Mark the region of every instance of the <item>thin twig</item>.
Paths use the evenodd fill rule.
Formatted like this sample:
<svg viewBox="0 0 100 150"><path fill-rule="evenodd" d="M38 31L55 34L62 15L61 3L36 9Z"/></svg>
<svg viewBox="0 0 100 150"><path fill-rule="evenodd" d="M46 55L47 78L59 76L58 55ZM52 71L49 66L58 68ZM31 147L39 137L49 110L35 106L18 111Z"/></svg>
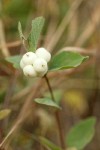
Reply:
<svg viewBox="0 0 100 150"><path fill-rule="evenodd" d="M59 135L62 149L64 150L66 147L65 145L63 132L61 123L60 118L59 112L57 111L56 110L55 115L56 119L59 131ZM50 92L52 100L55 101L55 100L51 86L49 80L47 76L45 75L44 77L48 86L48 88Z"/></svg>
<svg viewBox="0 0 100 150"><path fill-rule="evenodd" d="M52 89L50 85L48 77L45 75L44 77L48 86L51 96L52 100L55 102L55 100Z"/></svg>

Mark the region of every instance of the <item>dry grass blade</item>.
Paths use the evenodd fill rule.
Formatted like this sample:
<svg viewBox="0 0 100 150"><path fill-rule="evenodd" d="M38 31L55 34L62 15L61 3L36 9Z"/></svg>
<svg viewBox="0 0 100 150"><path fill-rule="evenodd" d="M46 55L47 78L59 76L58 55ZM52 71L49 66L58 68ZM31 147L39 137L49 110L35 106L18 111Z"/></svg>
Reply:
<svg viewBox="0 0 100 150"><path fill-rule="evenodd" d="M97 9L94 11L94 14L93 12L91 18L93 18L93 22L92 22L89 20L86 26L84 31L83 32L79 37L75 43L76 46L82 46L90 37L94 32L96 29L96 28L98 25L100 21L100 7L99 6L95 8Z"/></svg>
<svg viewBox="0 0 100 150"><path fill-rule="evenodd" d="M51 50L54 48L62 35L66 27L69 23L73 17L76 11L80 5L83 0L76 0L72 5L68 13L66 14L61 23L57 29L54 35L48 45L47 48Z"/></svg>
<svg viewBox="0 0 100 150"><path fill-rule="evenodd" d="M61 51L67 51L78 52L82 54L95 56L96 54L96 50L88 50L84 48L78 47L65 47L60 50Z"/></svg>
<svg viewBox="0 0 100 150"><path fill-rule="evenodd" d="M8 139L9 138L10 141L10 138L9 137L12 135L13 136L12 134L17 130L22 122L29 116L30 112L30 111L29 108L30 104L31 106L31 101L35 96L39 90L42 84L42 80L40 80L37 85L33 92L31 92L31 93L27 98L25 103L17 119L15 123L12 127L8 134L7 135L1 143L0 146L0 148L4 147L6 145L4 145ZM26 110L29 110L29 111L27 111L27 114L26 111Z"/></svg>
<svg viewBox="0 0 100 150"><path fill-rule="evenodd" d="M8 49L6 45L5 36L3 26L2 20L0 18L0 42L2 53L4 56L4 57L8 57L10 54Z"/></svg>
<svg viewBox="0 0 100 150"><path fill-rule="evenodd" d="M5 57L9 56L10 54L8 49L6 45L6 43L5 36L3 23L1 17L0 20L0 42L2 53L4 56ZM0 16L2 12L2 2L0 0Z"/></svg>

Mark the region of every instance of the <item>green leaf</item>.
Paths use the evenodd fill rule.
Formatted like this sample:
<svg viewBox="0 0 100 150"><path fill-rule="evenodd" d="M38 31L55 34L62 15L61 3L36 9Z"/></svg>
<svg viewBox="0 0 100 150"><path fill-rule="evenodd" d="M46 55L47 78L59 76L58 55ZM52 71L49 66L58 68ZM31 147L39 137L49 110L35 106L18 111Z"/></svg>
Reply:
<svg viewBox="0 0 100 150"><path fill-rule="evenodd" d="M94 128L96 121L97 120L93 117L88 119L87 119L80 122L71 129L67 136L66 142L67 142L68 147L75 147L79 150L84 149L84 148L92 139L94 135L95 131L95 126Z"/></svg>
<svg viewBox="0 0 100 150"><path fill-rule="evenodd" d="M4 109L0 111L0 120L1 120L7 117L11 112L11 110L9 109Z"/></svg>
<svg viewBox="0 0 100 150"><path fill-rule="evenodd" d="M78 66L88 58L88 56L82 56L78 53L72 52L68 52L64 51L62 52L61 52L54 56L51 61L49 65L49 71L53 71L57 70L66 69L73 68Z"/></svg>
<svg viewBox="0 0 100 150"><path fill-rule="evenodd" d="M20 61L22 57L21 55L14 55L16 56L11 56L6 58L6 62L7 60L8 62L13 64L14 68L15 68L19 69L20 67Z"/></svg>
<svg viewBox="0 0 100 150"><path fill-rule="evenodd" d="M42 104L50 106L61 109L61 107L55 102L49 98L36 98L35 101L36 102L40 104Z"/></svg>
<svg viewBox="0 0 100 150"><path fill-rule="evenodd" d="M54 90L53 92L56 103L59 105L63 95L63 91L60 89L58 90ZM51 96L50 92L46 92L45 94L44 92L44 97L51 98Z"/></svg>
<svg viewBox="0 0 100 150"><path fill-rule="evenodd" d="M32 29L30 34L28 38L29 46L29 51L33 51L34 52L36 50L38 42L40 35L41 32L44 24L45 19L42 17L38 17L32 21Z"/></svg>
<svg viewBox="0 0 100 150"><path fill-rule="evenodd" d="M22 27L20 22L18 22L18 29L21 40L25 39L25 38L22 31Z"/></svg>
<svg viewBox="0 0 100 150"><path fill-rule="evenodd" d="M38 138L40 139L40 141L43 145L44 146L48 149L49 148L52 150L61 150L61 148L57 146L53 143L47 139L43 137Z"/></svg>

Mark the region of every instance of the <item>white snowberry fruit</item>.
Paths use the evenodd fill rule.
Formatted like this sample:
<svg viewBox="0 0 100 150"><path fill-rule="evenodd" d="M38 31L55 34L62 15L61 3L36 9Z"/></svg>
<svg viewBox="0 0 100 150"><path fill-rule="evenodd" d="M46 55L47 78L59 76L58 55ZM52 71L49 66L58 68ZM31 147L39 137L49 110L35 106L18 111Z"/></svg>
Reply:
<svg viewBox="0 0 100 150"><path fill-rule="evenodd" d="M38 77L42 77L47 73L48 69L48 68L43 72L37 72L37 75Z"/></svg>
<svg viewBox="0 0 100 150"><path fill-rule="evenodd" d="M26 67L27 64L28 65L32 65L37 58L36 54L32 52L27 52L27 53L23 55L22 60Z"/></svg>
<svg viewBox="0 0 100 150"><path fill-rule="evenodd" d="M24 67L23 70L24 75L28 77L36 77L37 75L37 74L32 65L28 65Z"/></svg>
<svg viewBox="0 0 100 150"><path fill-rule="evenodd" d="M46 62L49 62L51 58L51 54L44 48L40 48L36 50L36 55L40 58L42 58L46 60Z"/></svg>
<svg viewBox="0 0 100 150"><path fill-rule="evenodd" d="M23 69L25 67L25 63L24 65L22 58L20 62L20 67Z"/></svg>
<svg viewBox="0 0 100 150"><path fill-rule="evenodd" d="M42 75L43 77L44 73L45 75L48 70L47 62L45 60L41 58L37 58L34 63L34 68L38 75L39 74L41 77Z"/></svg>

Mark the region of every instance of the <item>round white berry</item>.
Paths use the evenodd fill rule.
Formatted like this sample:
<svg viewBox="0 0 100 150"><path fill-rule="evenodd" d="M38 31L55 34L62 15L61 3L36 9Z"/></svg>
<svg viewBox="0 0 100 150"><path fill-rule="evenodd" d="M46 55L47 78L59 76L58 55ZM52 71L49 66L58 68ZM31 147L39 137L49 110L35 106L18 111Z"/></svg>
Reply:
<svg viewBox="0 0 100 150"><path fill-rule="evenodd" d="M37 58L36 54L32 52L27 52L27 53L23 55L22 60L26 67L27 64L28 65L32 65Z"/></svg>
<svg viewBox="0 0 100 150"><path fill-rule="evenodd" d="M25 67L25 63L24 65L22 58L20 62L20 67L23 69Z"/></svg>
<svg viewBox="0 0 100 150"><path fill-rule="evenodd" d="M42 73L44 76L44 73L45 75L48 70L47 62L43 59L41 58L37 58L34 63L34 68L37 73L41 75Z"/></svg>
<svg viewBox="0 0 100 150"><path fill-rule="evenodd" d="M37 75L37 74L33 66L32 65L28 65L23 68L23 72L25 76L34 77L38 76Z"/></svg>
<svg viewBox="0 0 100 150"><path fill-rule="evenodd" d="M43 72L37 72L37 75L38 77L42 77L47 73L48 69L48 68Z"/></svg>
<svg viewBox="0 0 100 150"><path fill-rule="evenodd" d="M44 48L40 48L36 50L36 54L39 58L43 58L44 59L48 62L49 62L51 58L51 54Z"/></svg>

